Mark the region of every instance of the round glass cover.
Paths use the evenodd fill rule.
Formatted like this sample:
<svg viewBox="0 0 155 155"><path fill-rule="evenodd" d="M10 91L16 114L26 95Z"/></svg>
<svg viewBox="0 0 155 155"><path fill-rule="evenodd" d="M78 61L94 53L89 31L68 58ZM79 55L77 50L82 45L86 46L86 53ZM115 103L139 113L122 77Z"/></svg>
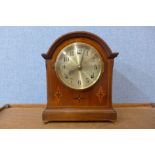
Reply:
<svg viewBox="0 0 155 155"><path fill-rule="evenodd" d="M101 74L104 70L104 63L98 51L92 46L88 44L80 42L76 42L68 45L61 50L57 57L55 65L55 70L58 77L62 82L64 84L72 89L81 90L88 88L92 86L97 82L100 77Z"/></svg>

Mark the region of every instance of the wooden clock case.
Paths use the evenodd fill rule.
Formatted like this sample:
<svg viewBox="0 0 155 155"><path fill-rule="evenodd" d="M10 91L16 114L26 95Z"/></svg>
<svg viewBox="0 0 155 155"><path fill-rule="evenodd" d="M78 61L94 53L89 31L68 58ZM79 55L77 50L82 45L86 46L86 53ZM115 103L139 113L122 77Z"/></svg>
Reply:
<svg viewBox="0 0 155 155"><path fill-rule="evenodd" d="M46 108L43 112L42 117L44 122L55 121L114 121L117 119L117 115L116 111L112 107L112 76L113 70L114 58L117 57L118 53L113 53L106 43L100 38L94 34L87 32L79 31L77 32L72 32L64 35L57 39L49 49L47 53L42 55L46 62L47 84L47 100L48 102ZM83 42L89 44L98 50L104 62L104 71L99 79L96 84L89 88L84 90L74 90L66 86L57 78L54 65L58 54L65 46L75 42Z"/></svg>

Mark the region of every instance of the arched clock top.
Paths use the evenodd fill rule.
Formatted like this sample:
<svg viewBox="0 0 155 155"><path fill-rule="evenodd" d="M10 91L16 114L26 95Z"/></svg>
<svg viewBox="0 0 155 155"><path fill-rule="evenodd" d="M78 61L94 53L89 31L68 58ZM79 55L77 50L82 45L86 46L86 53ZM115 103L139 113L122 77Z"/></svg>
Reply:
<svg viewBox="0 0 155 155"><path fill-rule="evenodd" d="M55 51L59 45L60 45L65 41L70 39L79 38L84 38L89 39L95 42L101 46L104 50L106 54L108 60L109 59L113 59L118 56L119 53L112 53L111 49L109 47L105 41L96 35L92 33L83 31L76 31L78 32L74 32L68 33L64 35L63 35L54 42L51 46L46 54L44 53L43 52L42 56L45 60L52 59L52 57Z"/></svg>

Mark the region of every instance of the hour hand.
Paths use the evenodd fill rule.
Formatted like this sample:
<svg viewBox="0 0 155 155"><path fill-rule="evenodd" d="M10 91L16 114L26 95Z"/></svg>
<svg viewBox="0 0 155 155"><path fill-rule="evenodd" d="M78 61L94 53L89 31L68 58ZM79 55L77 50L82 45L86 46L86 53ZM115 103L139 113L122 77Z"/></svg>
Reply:
<svg viewBox="0 0 155 155"><path fill-rule="evenodd" d="M78 66L75 67L70 70L69 69L69 74L71 74L78 69Z"/></svg>

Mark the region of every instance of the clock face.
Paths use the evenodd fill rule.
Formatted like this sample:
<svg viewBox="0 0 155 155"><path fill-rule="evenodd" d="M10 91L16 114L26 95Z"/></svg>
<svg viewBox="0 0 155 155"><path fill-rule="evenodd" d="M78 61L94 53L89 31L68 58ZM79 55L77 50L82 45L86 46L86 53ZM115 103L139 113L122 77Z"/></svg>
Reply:
<svg viewBox="0 0 155 155"><path fill-rule="evenodd" d="M55 65L55 70L58 77L62 82L64 84L72 89L81 90L88 88L94 85L99 79L101 74L104 70L104 63L98 51L92 46L88 44L80 42L76 42L68 45L61 50L57 57Z"/></svg>

